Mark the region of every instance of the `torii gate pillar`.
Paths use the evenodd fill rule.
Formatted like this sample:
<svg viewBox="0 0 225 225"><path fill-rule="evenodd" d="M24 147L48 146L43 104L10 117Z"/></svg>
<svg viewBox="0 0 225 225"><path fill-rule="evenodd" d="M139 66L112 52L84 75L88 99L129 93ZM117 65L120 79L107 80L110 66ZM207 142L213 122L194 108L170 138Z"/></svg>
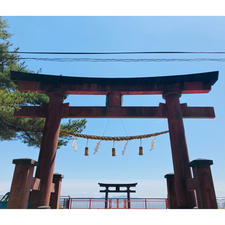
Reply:
<svg viewBox="0 0 225 225"><path fill-rule="evenodd" d="M190 169L189 164L189 159L188 152L185 135L181 106L179 100L181 94L176 91L168 91L163 93L163 97L166 101L167 115L169 128L170 140L171 145L173 162L174 170L175 185L177 204L177 208L193 208L196 204L194 194L194 192L187 189L187 180L192 178Z"/></svg>
<svg viewBox="0 0 225 225"><path fill-rule="evenodd" d="M58 93L56 91L47 93L50 99L47 109L47 114L46 118L44 131L40 151L38 162L38 165L36 173L36 178L40 178L41 182L40 191L32 191L31 200L31 207L34 208L41 206L49 206L51 192L54 192L53 177L55 162L56 153L58 145L58 140L60 128L60 124L64 107L63 101L65 97L63 93Z"/></svg>

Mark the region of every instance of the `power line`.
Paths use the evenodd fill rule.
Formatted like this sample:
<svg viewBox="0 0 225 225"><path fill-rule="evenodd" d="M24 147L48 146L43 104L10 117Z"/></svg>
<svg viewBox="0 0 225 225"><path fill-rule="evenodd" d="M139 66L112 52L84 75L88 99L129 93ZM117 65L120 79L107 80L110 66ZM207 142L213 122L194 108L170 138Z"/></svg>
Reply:
<svg viewBox="0 0 225 225"><path fill-rule="evenodd" d="M46 54L57 55L61 54L68 55L100 55L125 54L225 54L225 51L130 51L106 52L67 52L47 51L9 51L5 53L9 53L26 54Z"/></svg>
<svg viewBox="0 0 225 225"><path fill-rule="evenodd" d="M24 57L22 58L18 58L21 60L34 60L41 61L60 62L202 62L206 61L215 62L225 62L225 58L48 58L40 57L42 58L36 57ZM7 58L5 59L9 59L11 58Z"/></svg>

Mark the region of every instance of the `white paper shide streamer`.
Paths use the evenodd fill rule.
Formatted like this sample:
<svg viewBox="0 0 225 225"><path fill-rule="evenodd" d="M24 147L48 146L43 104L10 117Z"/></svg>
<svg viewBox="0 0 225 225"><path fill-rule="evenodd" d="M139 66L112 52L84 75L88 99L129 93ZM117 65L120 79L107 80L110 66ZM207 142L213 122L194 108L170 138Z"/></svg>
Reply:
<svg viewBox="0 0 225 225"><path fill-rule="evenodd" d="M75 136L72 143L72 146L75 152L77 151L77 138Z"/></svg>
<svg viewBox="0 0 225 225"><path fill-rule="evenodd" d="M100 146L101 141L98 141L96 146L94 150L94 153L92 154L96 154Z"/></svg>
<svg viewBox="0 0 225 225"><path fill-rule="evenodd" d="M150 152L151 151L153 150L155 146L155 142L156 136L153 136L153 138L151 142Z"/></svg>
<svg viewBox="0 0 225 225"><path fill-rule="evenodd" d="M122 155L124 155L125 152L128 144L128 141L127 141L124 146L122 151Z"/></svg>

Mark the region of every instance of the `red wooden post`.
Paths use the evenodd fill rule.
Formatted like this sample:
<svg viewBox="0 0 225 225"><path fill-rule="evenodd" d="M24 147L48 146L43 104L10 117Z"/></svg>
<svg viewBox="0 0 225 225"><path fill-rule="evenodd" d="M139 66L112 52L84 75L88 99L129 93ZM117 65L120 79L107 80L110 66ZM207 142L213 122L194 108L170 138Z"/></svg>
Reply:
<svg viewBox="0 0 225 225"><path fill-rule="evenodd" d="M52 189L53 173L54 170L56 153L60 128L61 117L63 113L64 105L63 106L64 94L62 93L58 93L53 91L52 93L47 93L50 99L47 110L47 114L45 124L41 146L38 162L38 167L36 173L36 177L41 179L41 184L40 191L32 191L31 202L32 208L35 208L39 206L48 206L50 201L50 197Z"/></svg>
<svg viewBox="0 0 225 225"><path fill-rule="evenodd" d="M109 202L109 209L113 208L112 207L112 199L110 199Z"/></svg>
<svg viewBox="0 0 225 225"><path fill-rule="evenodd" d="M168 208L171 209L176 209L177 207L176 192L175 187L175 183L174 174L167 174L163 177L165 177L167 181L167 185L168 201ZM166 203L167 205L167 200Z"/></svg>
<svg viewBox="0 0 225 225"><path fill-rule="evenodd" d="M169 200L165 199L165 206L167 210L168 208L168 201Z"/></svg>
<svg viewBox="0 0 225 225"><path fill-rule="evenodd" d="M28 205L28 201L32 182L34 166L36 166L37 162L31 159L14 159L12 163L16 165L15 168L13 178L10 191L9 200L7 206L8 209L26 209Z"/></svg>
<svg viewBox="0 0 225 225"><path fill-rule="evenodd" d="M190 162L190 166L192 167L194 178L194 183L197 197L198 207L198 208L203 209L216 209L218 208L216 198L213 181L210 167L213 163L213 161L212 160L202 159L198 159Z"/></svg>
<svg viewBox="0 0 225 225"><path fill-rule="evenodd" d="M50 202L50 207L53 209L59 209L60 197L61 190L61 186L62 180L64 177L63 175L59 174L58 175L57 173L53 175L54 191L55 189L55 191L51 193Z"/></svg>
<svg viewBox="0 0 225 225"><path fill-rule="evenodd" d="M70 209L72 209L72 205L73 199L70 199L69 208Z"/></svg>
<svg viewBox="0 0 225 225"><path fill-rule="evenodd" d="M187 146L185 136L182 114L179 98L182 95L175 91L168 91L163 94L163 98L165 98L166 102L167 113L169 129L170 134L170 138L172 153L173 162L175 178L175 184L177 204L177 208L193 208L195 205L195 201L194 192L187 189L186 184L187 179L191 179L191 171L189 165L189 159Z"/></svg>

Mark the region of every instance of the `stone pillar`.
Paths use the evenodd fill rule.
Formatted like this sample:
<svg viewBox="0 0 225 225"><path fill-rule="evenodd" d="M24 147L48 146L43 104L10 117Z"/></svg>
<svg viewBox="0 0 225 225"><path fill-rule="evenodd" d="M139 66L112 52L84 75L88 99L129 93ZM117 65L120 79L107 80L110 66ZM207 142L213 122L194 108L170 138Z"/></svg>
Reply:
<svg viewBox="0 0 225 225"><path fill-rule="evenodd" d="M176 198L175 183L174 174L167 174L163 177L165 177L167 181L167 185L168 201L168 208L171 209L177 209L177 202Z"/></svg>
<svg viewBox="0 0 225 225"><path fill-rule="evenodd" d="M180 104L179 99L181 95L178 91L168 91L163 94L163 97L166 101L166 105L168 122L169 128L170 138L172 153L173 163L175 178L175 184L177 204L177 208L193 208L195 205L195 201L194 192L187 189L186 183L187 179L191 179L191 171L189 165L189 159L183 122L183 118Z"/></svg>
<svg viewBox="0 0 225 225"><path fill-rule="evenodd" d="M26 209L28 205L28 201L33 178L33 172L34 168L37 164L37 162L31 159L14 159L12 163L16 165L15 168L13 178L11 186L9 198L7 206L8 209Z"/></svg>
<svg viewBox="0 0 225 225"><path fill-rule="evenodd" d="M190 162L190 166L191 166L193 171L195 188L197 197L198 207L200 209L216 209L218 208L216 198L213 181L210 167L213 163L213 161L212 160L202 159L197 159Z"/></svg>
<svg viewBox="0 0 225 225"><path fill-rule="evenodd" d="M39 156L38 163L38 167L36 173L36 177L41 179L40 191L32 191L31 204L32 208L36 208L40 206L49 206L50 201L50 197L52 189L53 174L55 163L56 152L58 144L58 140L60 129L61 118L64 108L65 108L63 103L64 97L65 97L63 93L57 93L53 91L48 93L49 99L50 97L49 103L47 107L47 113L43 135Z"/></svg>
<svg viewBox="0 0 225 225"><path fill-rule="evenodd" d="M55 189L55 191L51 193L50 201L50 205L51 209L59 209L60 197L61 190L61 186L62 180L64 177L63 175L59 174L58 175L57 173L53 175L54 191Z"/></svg>

